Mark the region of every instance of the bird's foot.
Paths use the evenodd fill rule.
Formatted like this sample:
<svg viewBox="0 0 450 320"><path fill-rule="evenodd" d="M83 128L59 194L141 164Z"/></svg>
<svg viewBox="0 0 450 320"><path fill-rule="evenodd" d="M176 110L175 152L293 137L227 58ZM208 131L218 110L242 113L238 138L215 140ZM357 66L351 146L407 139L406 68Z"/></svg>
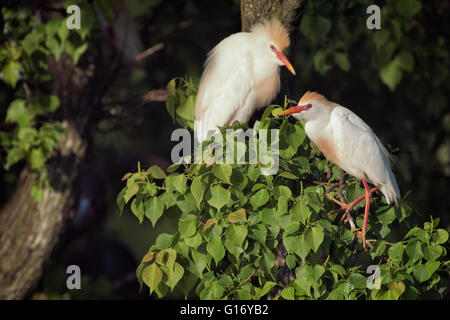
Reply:
<svg viewBox="0 0 450 320"><path fill-rule="evenodd" d="M331 212L327 214L330 215L336 213L340 211L344 211L341 218L339 223L343 223L341 222L347 223L347 221L350 225L351 231L357 232L356 233L357 237L363 240L368 246L372 248L373 247L365 238L365 230L363 230L363 232L358 230L354 221L350 213L355 205L365 198L365 196L360 197L351 202L347 203L342 202L334 198L334 197L327 193L327 197L334 202L339 205L340 205L340 208ZM366 247L364 244L364 248L366 249Z"/></svg>
<svg viewBox="0 0 450 320"><path fill-rule="evenodd" d="M367 245L370 249L373 249L374 247L370 242L369 240L365 239L365 234L363 234L363 232L358 230L357 232L356 230L356 234L357 238L362 239L362 241L365 241L365 245ZM367 251L367 250L366 246L364 246L364 250Z"/></svg>

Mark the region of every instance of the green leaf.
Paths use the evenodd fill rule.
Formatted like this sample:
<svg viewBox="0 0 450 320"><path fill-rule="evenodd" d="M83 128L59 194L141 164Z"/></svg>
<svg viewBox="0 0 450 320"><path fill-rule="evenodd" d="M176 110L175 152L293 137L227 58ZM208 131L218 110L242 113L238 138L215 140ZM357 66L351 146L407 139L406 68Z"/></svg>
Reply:
<svg viewBox="0 0 450 320"><path fill-rule="evenodd" d="M198 205L200 205L202 200L203 200L204 191L204 187L202 181L201 182L201 177L197 176L193 178L190 188L191 188L191 192L194 198Z"/></svg>
<svg viewBox="0 0 450 320"><path fill-rule="evenodd" d="M346 53L335 53L334 56L335 61L338 66L344 71L346 72L350 70L350 63L348 59L348 54Z"/></svg>
<svg viewBox="0 0 450 320"><path fill-rule="evenodd" d="M404 252L403 245L401 242L399 242L395 244L388 250L388 254L391 259L394 259L401 258Z"/></svg>
<svg viewBox="0 0 450 320"><path fill-rule="evenodd" d="M196 251L191 251L192 257L194 261L194 263L190 265L190 270L194 272L197 276L201 277L204 269L205 269L207 260L206 255Z"/></svg>
<svg viewBox="0 0 450 320"><path fill-rule="evenodd" d="M147 171L153 178L158 179L162 179L166 178L166 175L163 170L159 167L155 165L152 165Z"/></svg>
<svg viewBox="0 0 450 320"><path fill-rule="evenodd" d="M251 228L251 232L252 238L253 238L261 244L264 245L266 244L267 232L267 231L266 227L262 224L259 224L255 226L257 227Z"/></svg>
<svg viewBox="0 0 450 320"><path fill-rule="evenodd" d="M283 239L283 243L288 253L292 253L296 251L295 250L296 247L299 243L299 237L289 236Z"/></svg>
<svg viewBox="0 0 450 320"><path fill-rule="evenodd" d="M395 3L398 14L399 13L402 15L407 18L411 18L413 17L421 10L422 6L420 1L418 0L396 0Z"/></svg>
<svg viewBox="0 0 450 320"><path fill-rule="evenodd" d="M128 186L127 187L124 197L125 203L129 203L128 202L139 190L139 186L135 181Z"/></svg>
<svg viewBox="0 0 450 320"><path fill-rule="evenodd" d="M315 69L322 75L324 75L327 71L331 69L332 67L326 60L328 56L328 52L324 50L318 50L314 55L313 60Z"/></svg>
<svg viewBox="0 0 450 320"><path fill-rule="evenodd" d="M38 148L33 148L30 153L29 153L27 158L30 168L34 170L38 170L42 168L44 166L45 162L45 158L42 152L42 149Z"/></svg>
<svg viewBox="0 0 450 320"><path fill-rule="evenodd" d="M250 202L255 210L264 205L268 202L269 198L269 194L267 190L268 189L263 188L265 189L260 189L257 193L250 197Z"/></svg>
<svg viewBox="0 0 450 320"><path fill-rule="evenodd" d="M216 263L217 266L224 257L225 255L225 250L224 246L220 237L218 237L207 243L206 249L207 247L207 252L212 256Z"/></svg>
<svg viewBox="0 0 450 320"><path fill-rule="evenodd" d="M379 74L380 78L386 86L388 86L391 91L394 91L396 87L400 82L402 79L402 72L399 66L399 64L398 59L394 59L380 69Z"/></svg>
<svg viewBox="0 0 450 320"><path fill-rule="evenodd" d="M406 71L411 72L413 71L414 63L414 59L413 55L409 52L405 50L402 50L396 57L395 59L397 59L399 68L400 68Z"/></svg>
<svg viewBox="0 0 450 320"><path fill-rule="evenodd" d="M163 233L159 234L156 240L155 244L159 249L163 250L168 248L171 246L173 238L173 235L171 235L166 233Z"/></svg>
<svg viewBox="0 0 450 320"><path fill-rule="evenodd" d="M294 300L294 296L295 290L293 287L286 287L281 291L281 295L284 299L289 300Z"/></svg>
<svg viewBox="0 0 450 320"><path fill-rule="evenodd" d="M432 239L435 244L442 244L447 242L449 237L449 235L447 231L443 229L437 229L434 233L433 231Z"/></svg>
<svg viewBox="0 0 450 320"><path fill-rule="evenodd" d="M164 210L164 204L157 198L159 197L153 197L145 201L145 215L151 222L153 227L154 227L156 223L162 215Z"/></svg>
<svg viewBox="0 0 450 320"><path fill-rule="evenodd" d="M9 170L10 167L17 162L23 159L26 155L25 151L21 148L13 148L8 151L8 152L5 165L4 166L6 170Z"/></svg>
<svg viewBox="0 0 450 320"><path fill-rule="evenodd" d="M366 286L367 282L367 278L364 276L358 273L353 273L349 276L348 281L355 289L364 289Z"/></svg>
<svg viewBox="0 0 450 320"><path fill-rule="evenodd" d="M317 227L313 227L307 231L305 235L305 241L311 249L316 253L318 249L324 238L324 234L321 228Z"/></svg>
<svg viewBox="0 0 450 320"><path fill-rule="evenodd" d="M217 221L216 219L209 219L205 222L204 226L204 230L208 229L209 228L214 225Z"/></svg>
<svg viewBox="0 0 450 320"><path fill-rule="evenodd" d="M16 100L12 101L8 108L6 115L6 119L5 120L9 122L13 122L18 123L19 127L23 127L28 126L28 125L30 121L30 116L25 106L25 101L21 99L14 99Z"/></svg>
<svg viewBox="0 0 450 320"><path fill-rule="evenodd" d="M229 200L231 196L230 192L221 186L219 185L215 185L210 189L211 191L211 198L207 200L208 203L219 211Z"/></svg>
<svg viewBox="0 0 450 320"><path fill-rule="evenodd" d="M169 208L176 204L177 200L177 196L174 193L167 191L159 195L159 197L160 201L164 204L166 208Z"/></svg>
<svg viewBox="0 0 450 320"><path fill-rule="evenodd" d="M438 261L430 261L425 264L425 267L430 275L430 277L432 276L435 271L439 268L440 264L440 262Z"/></svg>
<svg viewBox="0 0 450 320"><path fill-rule="evenodd" d="M150 288L150 293L152 293L157 287L161 281L163 277L163 273L156 263L154 263L149 266L146 267L142 272L142 279L146 285Z"/></svg>
<svg viewBox="0 0 450 320"><path fill-rule="evenodd" d="M311 212L305 202L306 202L304 197L298 197L294 205L291 207L290 212L291 215L294 220L298 220L304 225L306 225L307 220L311 214Z"/></svg>
<svg viewBox="0 0 450 320"><path fill-rule="evenodd" d="M403 282L399 281L400 282L390 282L388 285L389 291L391 295L393 300L398 300L398 298L402 295L405 290L405 286Z"/></svg>
<svg viewBox="0 0 450 320"><path fill-rule="evenodd" d="M395 207L390 207L390 208L382 213L377 214L377 217L380 222L384 225L388 225L392 223L396 218L395 209Z"/></svg>
<svg viewBox="0 0 450 320"><path fill-rule="evenodd" d="M59 98L55 95L40 95L32 98L30 104L31 104L30 109L30 111L33 116L38 115L42 115L53 112L58 109L58 108L60 104Z"/></svg>
<svg viewBox="0 0 450 320"><path fill-rule="evenodd" d="M180 105L176 110L176 114L180 116L182 118L189 121L194 121L195 109L195 94L191 96L187 97L185 101L182 103Z"/></svg>
<svg viewBox="0 0 450 320"><path fill-rule="evenodd" d="M413 273L415 278L420 282L423 282L427 280L431 277L432 274L428 271L425 264L417 264L413 269ZM438 262L437 262L438 264L440 263Z"/></svg>
<svg viewBox="0 0 450 320"><path fill-rule="evenodd" d="M246 217L246 213L245 209L240 209L233 212L228 215L228 221L231 223L244 222L247 220Z"/></svg>
<svg viewBox="0 0 450 320"><path fill-rule="evenodd" d="M300 145L302 145L305 140L306 136L306 134L303 128L304 127L302 127L298 125L293 125L294 129L294 132L290 132L287 138L288 138L288 143L292 146L294 150L297 150Z"/></svg>
<svg viewBox="0 0 450 320"><path fill-rule="evenodd" d="M143 222L144 212L144 204L141 198L140 197L133 199L133 200L130 207L134 215L138 218L140 224L141 223Z"/></svg>
<svg viewBox="0 0 450 320"><path fill-rule="evenodd" d="M228 227L228 228L226 232L226 238L232 242L235 246L242 247L244 241L247 236L248 231L246 226L244 225L237 225L233 224Z"/></svg>
<svg viewBox="0 0 450 320"><path fill-rule="evenodd" d="M175 123L175 109L176 97L173 95L169 95L166 100L166 108L168 112L172 118Z"/></svg>
<svg viewBox="0 0 450 320"><path fill-rule="evenodd" d="M377 32L375 32L373 36L373 40L375 44L377 51L385 44L389 37L389 30L385 29L380 29L382 30L377 30Z"/></svg>
<svg viewBox="0 0 450 320"><path fill-rule="evenodd" d="M290 172L286 171L283 172L278 175L280 176L288 179L295 180L299 179L299 178Z"/></svg>
<svg viewBox="0 0 450 320"><path fill-rule="evenodd" d="M318 282L319 280L325 272L325 268L321 265L317 264L313 266L311 266L307 269L309 276L314 282Z"/></svg>
<svg viewBox="0 0 450 320"><path fill-rule="evenodd" d="M316 15L306 14L303 19L301 24L300 29L305 35L313 37L317 36L324 37L328 34L331 29L332 25L331 21L325 17L320 15Z"/></svg>
<svg viewBox="0 0 450 320"><path fill-rule="evenodd" d="M198 277L194 274L190 272L186 272L186 274L180 281L177 287L181 289L181 290L184 294L186 300L188 297L188 295L193 287L194 287L198 280Z"/></svg>
<svg viewBox="0 0 450 320"><path fill-rule="evenodd" d="M201 235L198 231L193 237L189 237L184 239L184 242L190 247L197 248L202 244L202 240L203 240Z"/></svg>
<svg viewBox="0 0 450 320"><path fill-rule="evenodd" d="M221 180L226 182L229 183L230 183L230 178L232 173L232 169L231 165L227 164L214 164L213 167L212 171L215 176Z"/></svg>
<svg viewBox="0 0 450 320"><path fill-rule="evenodd" d="M258 300L269 292L273 287L277 285L276 283L271 281L267 281L264 285L261 291L257 297Z"/></svg>
<svg viewBox="0 0 450 320"><path fill-rule="evenodd" d="M423 229L416 227L415 227L410 230L408 232L405 236L405 240L406 239L410 237L415 235L421 231Z"/></svg>
<svg viewBox="0 0 450 320"><path fill-rule="evenodd" d="M44 190L40 187L37 185L32 185L30 189L30 193L33 200L33 201L37 202L41 201L44 197Z"/></svg>
<svg viewBox="0 0 450 320"><path fill-rule="evenodd" d="M173 80L170 80L166 87L167 89L171 95L175 95L176 83L176 79L171 79Z"/></svg>
<svg viewBox="0 0 450 320"><path fill-rule="evenodd" d="M16 61L10 61L10 62L6 64L2 71L4 81L9 85L14 88L16 86L18 79L19 81L19 77L18 73L21 68L21 64Z"/></svg>
<svg viewBox="0 0 450 320"><path fill-rule="evenodd" d="M296 259L294 255L291 254L286 256L286 263L287 267L291 270L295 268L296 264Z"/></svg>
<svg viewBox="0 0 450 320"><path fill-rule="evenodd" d="M171 175L173 180L172 180L174 188L181 193L184 193L185 191L187 180L184 174L173 174L175 175Z"/></svg>
<svg viewBox="0 0 450 320"><path fill-rule="evenodd" d="M179 263L175 262L173 268L173 270L169 273L167 281L165 282L171 289L172 290L182 278L184 274L184 269Z"/></svg>
<svg viewBox="0 0 450 320"><path fill-rule="evenodd" d="M421 248L421 242L419 241L413 241L409 243L406 248L406 251L411 260L410 261L412 264L423 257L423 254Z"/></svg>
<svg viewBox="0 0 450 320"><path fill-rule="evenodd" d="M38 134L36 129L35 128L25 127L19 127L17 132L17 136L21 143L26 148L31 145L33 141L37 138Z"/></svg>
<svg viewBox="0 0 450 320"><path fill-rule="evenodd" d="M283 236L286 236L295 232L299 230L300 226L300 224L298 222L294 221L295 222L291 222L286 228L283 234Z"/></svg>
<svg viewBox="0 0 450 320"><path fill-rule="evenodd" d="M433 245L428 245L428 246L424 248L423 253L426 260L431 261L437 260L443 253L444 251L443 247L438 245L432 244Z"/></svg>
<svg viewBox="0 0 450 320"><path fill-rule="evenodd" d="M194 235L196 231L196 216L188 214L183 216L179 219L178 226L178 230L180 233L181 238L185 238L190 237Z"/></svg>
<svg viewBox="0 0 450 320"><path fill-rule="evenodd" d="M294 249L293 249L296 254L303 259L305 259L311 249L310 245L306 242L304 233L296 238L298 239L297 244L295 244Z"/></svg>

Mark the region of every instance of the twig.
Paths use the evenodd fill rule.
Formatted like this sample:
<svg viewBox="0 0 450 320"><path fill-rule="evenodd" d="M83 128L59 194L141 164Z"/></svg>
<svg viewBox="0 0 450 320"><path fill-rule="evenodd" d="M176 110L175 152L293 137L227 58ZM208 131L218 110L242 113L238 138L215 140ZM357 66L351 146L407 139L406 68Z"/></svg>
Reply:
<svg viewBox="0 0 450 320"><path fill-rule="evenodd" d="M255 270L245 279L243 284L246 284L255 273L257 271Z"/></svg>
<svg viewBox="0 0 450 320"><path fill-rule="evenodd" d="M143 101L146 102L162 102L166 101L169 94L169 93L167 90L163 89L155 89L147 92L142 98Z"/></svg>
<svg viewBox="0 0 450 320"><path fill-rule="evenodd" d="M162 50L164 48L164 44L161 42L159 42L146 50L136 55L136 61L140 62L141 61L147 57L153 54L158 51Z"/></svg>
<svg viewBox="0 0 450 320"><path fill-rule="evenodd" d="M31 92L29 88L29 87L26 82L23 82L23 86L26 94L27 105L29 105L30 101Z"/></svg>

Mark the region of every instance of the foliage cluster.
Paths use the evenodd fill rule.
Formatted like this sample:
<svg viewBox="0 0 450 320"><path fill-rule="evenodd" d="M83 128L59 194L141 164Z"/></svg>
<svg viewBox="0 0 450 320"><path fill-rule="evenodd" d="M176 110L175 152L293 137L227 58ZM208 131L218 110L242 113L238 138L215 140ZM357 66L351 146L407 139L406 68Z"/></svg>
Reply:
<svg viewBox="0 0 450 320"><path fill-rule="evenodd" d="M91 28L86 24L82 30L68 30L65 19L59 18L53 18L43 23L38 22L36 17L30 14L30 9L24 8L17 10L4 7L1 12L3 23L2 44L0 48L0 65L2 86L1 97L7 104L2 106L1 112L8 130L0 130L0 136L2 148L0 156L1 165L7 171L14 165L22 161L32 170L38 174L39 178L35 185L31 189L31 194L35 200L39 200L43 197L42 185L50 186L47 177L46 163L56 148L59 137L65 130L59 118L55 119L52 115L58 108L60 104L59 98L51 92L52 77L48 71L50 59L58 60L63 52L69 55L76 65L80 57L87 49L86 37Z"/></svg>
<svg viewBox="0 0 450 320"><path fill-rule="evenodd" d="M164 214L179 225L176 233L161 233L137 267L137 278L159 297L167 296L174 289L182 291L186 297L198 297L202 299L260 299L266 297L273 287L282 286L280 298L287 299L414 299L426 296L430 292L442 295L446 289L449 263L445 258L449 243L447 230L438 228L439 219L432 219L420 227L412 205L404 198L399 207L389 207L379 193L373 199L369 221L368 236L374 248L364 252L361 242L354 233L362 227L361 202L355 208L357 230L351 231L348 226L338 224L339 217L326 214L336 209L336 205L325 197L328 188L339 176L339 168L331 165L308 139L300 122L291 125L288 119L279 119L278 114L289 105L289 100L283 107L274 105L266 108L256 128L279 128L279 172L272 176L261 175L262 164L179 163L171 165L166 172L155 166L124 175L126 185L116 199L121 211L127 204L140 223L147 218L154 227ZM170 83L173 100L168 99L169 112L175 106L174 114L183 115L186 110L178 112L178 108L186 109L186 103L195 93L189 81L180 81L177 85ZM281 261L277 258L278 246L281 241L288 252L284 260L287 267L295 276L293 281L286 285L278 280L277 275ZM363 194L364 190L356 179L348 176L343 192L348 201ZM380 281L379 287L368 269L371 265L376 266Z"/></svg>

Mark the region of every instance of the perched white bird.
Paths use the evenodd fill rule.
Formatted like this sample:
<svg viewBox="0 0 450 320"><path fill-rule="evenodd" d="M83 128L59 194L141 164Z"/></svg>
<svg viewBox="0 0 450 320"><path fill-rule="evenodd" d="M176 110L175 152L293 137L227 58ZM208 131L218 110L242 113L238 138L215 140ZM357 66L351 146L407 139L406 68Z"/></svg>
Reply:
<svg viewBox="0 0 450 320"><path fill-rule="evenodd" d="M208 130L214 130L219 126L230 125L236 120L243 122L247 122L255 110L268 104L276 95L280 89L279 67L285 65L294 76L295 71L291 64L282 52L290 43L288 32L282 24L276 18L253 26L250 32L241 32L233 34L224 39L209 52L201 79L196 99L195 114L195 129L198 140L203 141L207 138Z"/></svg>
<svg viewBox="0 0 450 320"><path fill-rule="evenodd" d="M366 233L371 194L378 189L382 192L388 204L394 203L397 205L400 198L400 191L390 165L388 152L368 125L354 113L345 107L329 101L323 96L315 92L308 92L303 95L297 106L283 111L280 115L291 114L297 118L306 120L305 127L306 134L317 146L325 156L329 160L353 176L362 180L366 191L364 195L347 204L342 203L330 196L332 200L341 205L341 209L345 210L345 215L349 216L350 209L365 197L366 202L362 234L364 249L366 244ZM366 181L376 186L369 190Z"/></svg>

